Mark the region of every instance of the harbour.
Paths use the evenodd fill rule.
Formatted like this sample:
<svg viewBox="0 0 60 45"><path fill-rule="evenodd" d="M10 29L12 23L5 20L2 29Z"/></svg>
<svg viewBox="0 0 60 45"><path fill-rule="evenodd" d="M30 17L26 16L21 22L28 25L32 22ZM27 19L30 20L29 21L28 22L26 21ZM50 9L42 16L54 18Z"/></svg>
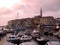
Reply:
<svg viewBox="0 0 60 45"><path fill-rule="evenodd" d="M10 45L21 45L22 44L22 45L33 45L34 44L34 45L45 45L46 43L50 41L53 41L53 42L60 42L60 39L57 37L56 36L51 36L51 35L46 36L45 35L43 37L40 38L38 37L38 40L37 40L33 38L33 39L29 40L29 38L26 36L27 40L25 39L23 37L22 42L20 42L17 44L17 41L14 43L7 41L8 40L8 37L12 35L12 33L7 34L1 38L1 40L0 40L0 45L4 45L5 43L6 45L8 44L8 45L10 44ZM25 34L22 34L22 35L25 35ZM14 38L11 38L15 40ZM43 38L41 39L41 38ZM59 44L60 45L60 43ZM34 32L34 31L33 31ZM36 32L35 33L36 33ZM14 37L14 36L13 36ZM21 37L20 37L21 38ZM40 40L39 39L40 39ZM21 40L20 40L21 41ZM25 40L25 41L24 40ZM11 43L11 44L10 43ZM26 44L25 44L26 43Z"/></svg>
<svg viewBox="0 0 60 45"><path fill-rule="evenodd" d="M34 45L32 44L37 45L48 45L46 44L50 45L57 43L56 44L56 45L60 45L60 24L59 23L54 21L55 19L52 17L43 17L39 15L40 16L37 16L32 18L20 19L12 20L8 21L8 23L6 27L2 27L0 30L0 45ZM46 21L47 21L47 22L46 23ZM54 24L54 22L55 22L55 23ZM52 44L50 44L50 43L51 43Z"/></svg>
<svg viewBox="0 0 60 45"><path fill-rule="evenodd" d="M0 45L60 45L60 18L55 18L52 16L44 16L42 15L43 13L42 7L40 10L40 14L36 16L30 18L26 18L18 19L19 14L17 12L17 19L11 20L8 21L7 25L3 26L0 26Z"/></svg>

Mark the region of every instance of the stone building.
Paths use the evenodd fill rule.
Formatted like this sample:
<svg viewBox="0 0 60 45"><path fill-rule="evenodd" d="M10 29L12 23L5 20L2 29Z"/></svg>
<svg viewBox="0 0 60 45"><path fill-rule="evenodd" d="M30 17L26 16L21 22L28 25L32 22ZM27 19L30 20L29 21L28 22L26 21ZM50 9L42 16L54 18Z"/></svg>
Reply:
<svg viewBox="0 0 60 45"><path fill-rule="evenodd" d="M54 24L54 18L51 16L48 16L40 18L40 24L50 25Z"/></svg>
<svg viewBox="0 0 60 45"><path fill-rule="evenodd" d="M56 18L55 20L55 24L56 23L60 25L60 18Z"/></svg>
<svg viewBox="0 0 60 45"><path fill-rule="evenodd" d="M8 21L8 27L13 29L17 27L17 26L21 26L21 21L17 19L16 20L12 20Z"/></svg>
<svg viewBox="0 0 60 45"><path fill-rule="evenodd" d="M24 18L26 19L22 19L12 20L8 21L8 27L14 29L12 28L20 27L24 27L22 28L29 27L32 25L31 20L30 18Z"/></svg>
<svg viewBox="0 0 60 45"><path fill-rule="evenodd" d="M8 26L9 28L16 28L19 27L19 28L26 29L27 28L33 29L36 28L37 29L38 26L40 31L45 32L45 31L48 31L48 32L50 31L53 30L53 26L55 23L58 23L56 22L57 21L57 19L54 19L54 17L51 16L42 17L42 9L40 10L40 15L36 16L32 18L16 19L16 20L11 20L8 22ZM58 21L58 22L60 22Z"/></svg>
<svg viewBox="0 0 60 45"><path fill-rule="evenodd" d="M53 26L55 22L54 17L50 16L48 16L40 18L40 31L43 32L53 32L54 30Z"/></svg>
<svg viewBox="0 0 60 45"><path fill-rule="evenodd" d="M37 27L37 26L39 23L40 19L42 16L42 8L40 11L40 15L38 16L36 16L32 18L28 18L20 19L12 20L8 21L8 27L10 28L23 27L23 28L26 27L33 27L31 28Z"/></svg>

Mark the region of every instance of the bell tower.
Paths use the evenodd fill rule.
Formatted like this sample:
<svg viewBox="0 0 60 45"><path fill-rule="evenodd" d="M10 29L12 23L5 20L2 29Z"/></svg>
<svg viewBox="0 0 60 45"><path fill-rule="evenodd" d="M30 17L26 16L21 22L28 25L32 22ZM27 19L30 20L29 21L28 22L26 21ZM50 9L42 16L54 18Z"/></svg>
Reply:
<svg viewBox="0 0 60 45"><path fill-rule="evenodd" d="M40 10L40 15L42 18L42 7Z"/></svg>

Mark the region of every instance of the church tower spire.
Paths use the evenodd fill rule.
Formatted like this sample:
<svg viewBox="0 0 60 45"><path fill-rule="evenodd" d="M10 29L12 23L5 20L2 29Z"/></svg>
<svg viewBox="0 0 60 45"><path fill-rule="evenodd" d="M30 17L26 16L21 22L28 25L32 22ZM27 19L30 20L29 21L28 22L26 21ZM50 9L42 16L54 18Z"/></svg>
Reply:
<svg viewBox="0 0 60 45"><path fill-rule="evenodd" d="M40 15L42 18L42 7L40 10Z"/></svg>

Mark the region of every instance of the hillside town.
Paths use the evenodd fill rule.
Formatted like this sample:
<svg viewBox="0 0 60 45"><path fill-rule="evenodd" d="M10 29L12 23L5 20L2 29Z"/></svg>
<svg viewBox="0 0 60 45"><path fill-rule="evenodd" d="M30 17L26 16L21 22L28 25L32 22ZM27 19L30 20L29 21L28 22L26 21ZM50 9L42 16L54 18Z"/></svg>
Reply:
<svg viewBox="0 0 60 45"><path fill-rule="evenodd" d="M8 21L8 24L6 26L3 26L1 27L1 30L3 30L3 31L0 31L0 35L1 37L4 37L5 40L7 39L8 42L11 42L18 45L29 45L29 43L28 42L32 40L34 43L32 43L30 42L31 45L35 44L34 45L38 45L39 44L39 45L47 45L48 44L49 45L48 43L51 43L52 41L57 41L57 42L60 42L60 18L54 18L53 16L43 16L43 12L42 9L40 10L40 15L35 16L31 18L15 19L15 20L10 20L10 21ZM39 43L37 44L37 42ZM60 45L60 43L58 43ZM4 37L4 36L6 36ZM6 37L6 39L5 38ZM47 43L47 42L49 42ZM8 30L7 29L8 29ZM8 35L8 36L7 35ZM10 36L9 35L10 35ZM8 36L9 36L9 37ZM8 38L7 38L8 37ZM1 39L2 40L2 39ZM6 42L6 41L5 41ZM27 43L26 42L27 42ZM35 42L36 42L36 43ZM25 44L26 43L26 44Z"/></svg>
<svg viewBox="0 0 60 45"><path fill-rule="evenodd" d="M8 21L8 23L6 27L7 28L11 29L9 30L13 29L11 30L18 29L16 30L21 29L18 31L22 30L26 30L33 31L35 29L36 29L40 31L40 33L49 32L55 32L56 28L59 28L60 28L60 18L55 18L52 16L43 16L43 12L41 8L40 13L40 15L32 17L33 18L30 18L18 19ZM57 27L57 26L58 26L59 27Z"/></svg>

